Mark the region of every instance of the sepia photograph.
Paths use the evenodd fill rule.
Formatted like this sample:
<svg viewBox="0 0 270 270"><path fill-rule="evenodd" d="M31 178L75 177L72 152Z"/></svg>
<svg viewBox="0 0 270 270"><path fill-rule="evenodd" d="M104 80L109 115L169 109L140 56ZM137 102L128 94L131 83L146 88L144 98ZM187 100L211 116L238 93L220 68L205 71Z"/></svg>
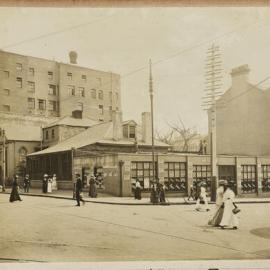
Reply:
<svg viewBox="0 0 270 270"><path fill-rule="evenodd" d="M75 269L198 270L244 269L263 270L270 269L270 91L270 5L191 5L142 5L114 4L74 5L31 5L26 3L21 5L1 3L0 8L0 256L0 269L59 269Z"/></svg>

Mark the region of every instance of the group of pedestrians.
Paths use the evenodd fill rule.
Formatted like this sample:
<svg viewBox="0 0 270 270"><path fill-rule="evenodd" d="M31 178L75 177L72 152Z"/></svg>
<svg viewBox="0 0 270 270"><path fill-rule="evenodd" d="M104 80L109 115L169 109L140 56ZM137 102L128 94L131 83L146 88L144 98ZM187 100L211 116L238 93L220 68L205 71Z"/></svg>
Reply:
<svg viewBox="0 0 270 270"><path fill-rule="evenodd" d="M153 183L151 187L151 191L150 200L151 203L156 204L160 203L162 204L166 203L165 192L165 190L164 185L158 182L157 183Z"/></svg>
<svg viewBox="0 0 270 270"><path fill-rule="evenodd" d="M164 185L160 184L162 183L156 182L158 183L153 183L151 186L150 202L154 204L163 203L167 202L166 201L165 196L165 192ZM136 178L134 193L134 198L138 200L141 200L142 196L141 195L142 187L139 180L137 179Z"/></svg>
<svg viewBox="0 0 270 270"><path fill-rule="evenodd" d="M213 215L211 219L209 220L208 224L216 227L220 227L223 229L227 228L238 229L239 225L239 221L237 215L240 211L240 210L237 206L234 201L235 197L235 194L233 190L233 182L229 182L225 180L220 180L219 182L219 186L217 190L217 194L214 214Z"/></svg>
<svg viewBox="0 0 270 270"><path fill-rule="evenodd" d="M49 176L49 175L45 173L43 177L42 186L42 192L45 193L52 193L53 189L56 189L56 174L54 174L51 176Z"/></svg>

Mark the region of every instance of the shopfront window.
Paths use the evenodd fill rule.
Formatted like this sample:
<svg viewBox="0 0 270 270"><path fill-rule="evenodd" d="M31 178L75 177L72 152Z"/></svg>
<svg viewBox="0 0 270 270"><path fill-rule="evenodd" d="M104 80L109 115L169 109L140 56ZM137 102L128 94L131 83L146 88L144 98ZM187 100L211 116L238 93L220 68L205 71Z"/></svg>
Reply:
<svg viewBox="0 0 270 270"><path fill-rule="evenodd" d="M186 185L187 180L186 167L186 163L184 162L167 162L166 161L164 170L165 172L164 182L165 186L165 190L169 191L186 192L187 190L187 183Z"/></svg>
<svg viewBox="0 0 270 270"><path fill-rule="evenodd" d="M270 165L262 165L262 192L270 192Z"/></svg>
<svg viewBox="0 0 270 270"><path fill-rule="evenodd" d="M242 193L256 193L257 189L256 170L256 165L242 165L241 168L241 187Z"/></svg>
<svg viewBox="0 0 270 270"><path fill-rule="evenodd" d="M150 181L154 180L153 179L153 163L151 162L132 162L131 165L131 170L132 186L132 190L136 189L135 188L135 183L137 178L138 179L142 188L142 190L147 191L151 190L150 189ZM157 173L157 162L155 166Z"/></svg>
<svg viewBox="0 0 270 270"><path fill-rule="evenodd" d="M198 184L202 182L206 183L206 188L208 193L209 192L211 191L211 166L209 165L194 165L193 168L193 184L198 186Z"/></svg>

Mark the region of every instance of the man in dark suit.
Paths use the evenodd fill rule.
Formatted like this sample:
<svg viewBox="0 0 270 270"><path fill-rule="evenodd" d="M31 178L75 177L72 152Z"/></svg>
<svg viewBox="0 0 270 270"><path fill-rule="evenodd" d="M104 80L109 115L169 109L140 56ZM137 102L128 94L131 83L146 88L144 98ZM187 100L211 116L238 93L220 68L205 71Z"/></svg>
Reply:
<svg viewBox="0 0 270 270"><path fill-rule="evenodd" d="M83 187L82 181L80 177L80 174L76 173L76 197L77 205L75 206L80 206L80 201L84 202L82 203L85 204L85 202L82 198L82 194L81 196L82 190L82 185Z"/></svg>

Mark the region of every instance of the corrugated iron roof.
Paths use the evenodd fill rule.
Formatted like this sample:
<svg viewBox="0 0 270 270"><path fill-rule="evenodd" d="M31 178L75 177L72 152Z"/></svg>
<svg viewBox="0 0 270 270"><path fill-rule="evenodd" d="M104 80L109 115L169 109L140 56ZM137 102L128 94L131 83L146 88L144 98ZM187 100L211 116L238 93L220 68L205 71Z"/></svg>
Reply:
<svg viewBox="0 0 270 270"><path fill-rule="evenodd" d="M82 132L54 146L48 148L41 151L29 154L28 156L32 156L51 153L68 151L73 148L77 149L85 146L97 143L107 144L122 145L134 145L134 140L125 139L125 138L118 140L113 140L113 122L105 122L93 126ZM141 134L138 134L138 145L145 146L150 146L151 144L143 142L142 143ZM159 141L155 141L155 145L161 147L168 147L168 145L164 143Z"/></svg>

